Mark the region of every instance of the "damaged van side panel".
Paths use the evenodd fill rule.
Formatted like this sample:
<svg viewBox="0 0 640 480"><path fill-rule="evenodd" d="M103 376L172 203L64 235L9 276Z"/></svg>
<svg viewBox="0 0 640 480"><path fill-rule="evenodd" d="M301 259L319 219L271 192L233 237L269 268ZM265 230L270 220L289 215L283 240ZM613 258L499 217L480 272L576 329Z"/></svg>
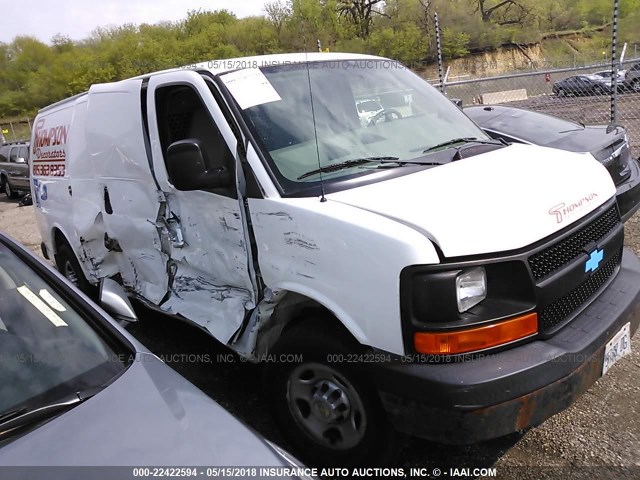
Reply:
<svg viewBox="0 0 640 480"><path fill-rule="evenodd" d="M236 182L224 192L204 191L180 191L175 188L168 177L165 154L161 137L165 140L165 149L172 142L191 138L202 142L217 156L232 159L237 163L237 140L214 97L211 90L213 85L207 84L201 75L193 71L187 70L156 75L149 79L147 90L147 105L149 132L155 178L165 196L167 204L166 218L171 220L183 241L172 243L169 260L170 284L170 297L161 307L169 313L185 317L201 326L223 343L228 343L241 328L247 314L255 308L258 294L251 265L253 263L243 199ZM175 117L180 119L180 127L175 127Z"/></svg>
<svg viewBox="0 0 640 480"><path fill-rule="evenodd" d="M249 199L250 210L257 243L259 263L265 284L277 295L283 291L293 292L314 300L328 309L338 318L360 343L398 354L404 353L401 331L399 306L399 285L400 273L404 267L416 264L439 264L438 255L430 241L415 230L380 216L331 201L321 202L316 198L291 198L287 199ZM269 329L268 320L260 328Z"/></svg>
<svg viewBox="0 0 640 480"><path fill-rule="evenodd" d="M95 176L92 195L99 203L99 213L94 216L92 211L87 211L86 222L93 222L95 228L91 236L85 234L83 244L86 251L104 253L103 257L88 259L93 264L106 263L116 265L125 285L154 304L159 304L166 295L168 289L167 252L163 250L162 230L156 227L161 203L150 169L144 145L140 140L144 135L140 104L141 80L130 80L114 84L93 86L90 90L86 123L86 133L89 157ZM101 271L101 276L109 272Z"/></svg>
<svg viewBox="0 0 640 480"><path fill-rule="evenodd" d="M206 329L222 342L227 343L240 327L247 311L255 307L253 294L248 277L245 232L237 201L207 192L185 192L177 198L172 194L168 196L172 214L179 218L184 244L181 248L172 248L170 263L173 267L172 286L172 295L162 307L168 313L182 315Z"/></svg>
<svg viewBox="0 0 640 480"><path fill-rule="evenodd" d="M68 231L72 238L67 237L71 242L86 276L88 280L94 283L98 282L100 278L105 278L116 274L119 270L116 259L111 255L104 241L106 230L101 203L100 193L96 185L95 173L86 140L85 130L81 127L87 123L88 95L76 103L73 116L73 128L70 129L68 151L68 162L69 188L67 194L72 200L70 204L72 226Z"/></svg>

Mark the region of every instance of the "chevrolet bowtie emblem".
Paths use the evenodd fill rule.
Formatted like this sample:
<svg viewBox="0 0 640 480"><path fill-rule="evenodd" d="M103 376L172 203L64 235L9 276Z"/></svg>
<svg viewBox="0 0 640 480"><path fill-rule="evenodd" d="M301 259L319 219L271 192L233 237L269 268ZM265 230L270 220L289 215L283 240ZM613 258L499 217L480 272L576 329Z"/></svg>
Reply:
<svg viewBox="0 0 640 480"><path fill-rule="evenodd" d="M597 249L591 252L588 260L585 264L585 273L594 272L597 270L604 256L604 250Z"/></svg>

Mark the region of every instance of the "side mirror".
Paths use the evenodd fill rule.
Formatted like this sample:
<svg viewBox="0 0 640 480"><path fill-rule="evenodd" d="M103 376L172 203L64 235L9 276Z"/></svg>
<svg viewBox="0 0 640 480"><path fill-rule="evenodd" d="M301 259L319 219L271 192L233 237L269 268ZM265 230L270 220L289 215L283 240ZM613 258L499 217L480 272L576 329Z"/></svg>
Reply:
<svg viewBox="0 0 640 480"><path fill-rule="evenodd" d="M204 158L204 152L200 141L196 139L187 139L173 143L168 147L166 160L170 181L178 190L187 191L215 188L220 188L230 186L232 178L228 170L223 167L208 170Z"/></svg>
<svg viewBox="0 0 640 480"><path fill-rule="evenodd" d="M106 278L101 280L99 295L99 301L102 308L113 316L117 320L121 323L125 322L129 323L138 321L137 316L122 286L113 280Z"/></svg>

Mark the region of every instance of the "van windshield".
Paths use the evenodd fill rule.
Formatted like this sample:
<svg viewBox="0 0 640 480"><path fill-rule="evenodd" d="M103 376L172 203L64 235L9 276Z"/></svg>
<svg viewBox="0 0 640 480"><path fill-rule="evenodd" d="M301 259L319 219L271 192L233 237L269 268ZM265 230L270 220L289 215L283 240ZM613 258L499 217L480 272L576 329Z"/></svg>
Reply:
<svg viewBox="0 0 640 480"><path fill-rule="evenodd" d="M488 140L487 136L454 105L434 88L401 64L387 60L351 60L271 65L228 73L220 76L238 104L284 194L294 194L320 182L320 174L307 175L323 168L322 180L326 183L335 182L380 171L381 161L396 160L400 162L424 157L426 150L454 139L473 138ZM325 169L330 166L347 162L347 168ZM368 161L350 161L372 159Z"/></svg>

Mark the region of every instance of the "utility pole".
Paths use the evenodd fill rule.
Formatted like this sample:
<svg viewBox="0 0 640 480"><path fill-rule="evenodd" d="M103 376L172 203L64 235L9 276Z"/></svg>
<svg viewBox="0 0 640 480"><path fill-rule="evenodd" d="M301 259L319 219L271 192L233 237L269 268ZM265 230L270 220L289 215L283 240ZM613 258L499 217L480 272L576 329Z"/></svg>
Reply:
<svg viewBox="0 0 640 480"><path fill-rule="evenodd" d="M614 0L613 22L612 33L611 65L612 79L611 110L611 125L615 125L617 122L617 101L618 79L619 66L616 60L616 55L618 35L619 0Z"/></svg>
<svg viewBox="0 0 640 480"><path fill-rule="evenodd" d="M446 92L445 91L445 81L443 73L443 63L442 54L441 39L441 35L438 16L437 12L434 13L434 19L436 34L437 62L438 60L438 72L440 83L440 88L442 93Z"/></svg>

